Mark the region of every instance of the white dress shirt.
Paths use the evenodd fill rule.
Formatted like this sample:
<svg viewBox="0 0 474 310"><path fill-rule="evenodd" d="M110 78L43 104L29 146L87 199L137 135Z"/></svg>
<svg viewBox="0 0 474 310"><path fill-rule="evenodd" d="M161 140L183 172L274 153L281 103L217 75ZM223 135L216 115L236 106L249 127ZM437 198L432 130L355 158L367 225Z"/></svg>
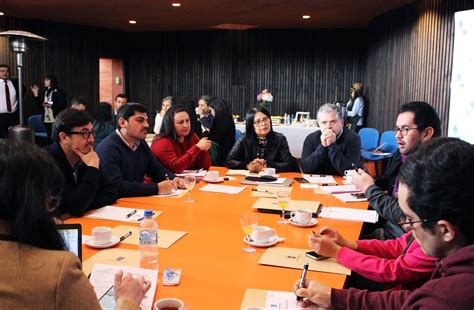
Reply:
<svg viewBox="0 0 474 310"><path fill-rule="evenodd" d="M16 90L11 80L7 79L7 80L0 80L0 113L12 113L16 112L18 108L18 103ZM5 81L8 83L9 90L10 96L10 100L12 111L10 112L7 110L7 106L5 90Z"/></svg>

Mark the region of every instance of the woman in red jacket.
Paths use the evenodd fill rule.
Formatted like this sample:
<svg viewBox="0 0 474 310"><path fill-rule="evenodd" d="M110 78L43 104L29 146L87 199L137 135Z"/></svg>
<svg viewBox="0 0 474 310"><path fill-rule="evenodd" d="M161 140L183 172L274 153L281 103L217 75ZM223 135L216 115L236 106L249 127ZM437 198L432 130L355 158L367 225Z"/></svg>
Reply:
<svg viewBox="0 0 474 310"><path fill-rule="evenodd" d="M186 169L210 169L210 159L209 150L211 146L211 141L206 138L200 139L194 132L190 121L190 117L186 109L182 106L178 105L174 105L165 114L160 132L155 138L151 147L152 152L164 166L174 173L180 173Z"/></svg>

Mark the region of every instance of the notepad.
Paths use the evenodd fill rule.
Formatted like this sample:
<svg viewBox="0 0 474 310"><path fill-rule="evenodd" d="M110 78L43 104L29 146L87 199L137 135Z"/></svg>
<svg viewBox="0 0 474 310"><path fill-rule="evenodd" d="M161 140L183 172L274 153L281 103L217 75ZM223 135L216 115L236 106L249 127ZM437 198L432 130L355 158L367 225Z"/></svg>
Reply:
<svg viewBox="0 0 474 310"><path fill-rule="evenodd" d="M187 175L192 175L196 177L197 178L203 178L206 176L207 172L207 170L201 169L197 170L185 170L181 173L177 174L174 174L179 177L183 177Z"/></svg>
<svg viewBox="0 0 474 310"><path fill-rule="evenodd" d="M144 214L145 209L129 208L122 207L116 206L106 206L89 212L83 217L89 218L109 220L126 222L139 223L142 218L143 220ZM160 215L163 211L154 211L153 219ZM133 213L134 209L138 211L128 218L127 215Z"/></svg>
<svg viewBox="0 0 474 310"><path fill-rule="evenodd" d="M248 170L238 169L229 169L226 174L228 176L247 176L250 172Z"/></svg>
<svg viewBox="0 0 474 310"><path fill-rule="evenodd" d="M329 185L338 184L332 175L324 175L308 174L304 174L304 178L310 182L310 183L325 184Z"/></svg>
<svg viewBox="0 0 474 310"><path fill-rule="evenodd" d="M223 185L209 184L205 186L204 186L199 189L199 191L212 192L230 194L238 194L243 191L246 187L247 186L233 186Z"/></svg>
<svg viewBox="0 0 474 310"><path fill-rule="evenodd" d="M337 194L333 194L334 197L342 201L347 203L354 202L360 202L367 201L367 198L365 197L358 198L350 193L341 193Z"/></svg>
<svg viewBox="0 0 474 310"><path fill-rule="evenodd" d="M110 287L114 285L114 276L118 271L122 270L124 274L129 273L135 277L142 276L146 280L151 282L151 286L145 295L140 305L141 309L152 309L154 297L157 285L158 275L158 270L146 269L134 267L100 264L95 264L91 273L90 282L94 288L94 290L98 299L104 295Z"/></svg>
<svg viewBox="0 0 474 310"><path fill-rule="evenodd" d="M320 188L325 191L329 193L335 194L340 193L347 193L360 192L360 190L354 185L340 185L338 186L321 186Z"/></svg>
<svg viewBox="0 0 474 310"><path fill-rule="evenodd" d="M334 207L323 207L318 217L324 218L328 218L346 220L360 221L364 222L375 223L378 221L378 213L373 210L362 210L350 208Z"/></svg>
<svg viewBox="0 0 474 310"><path fill-rule="evenodd" d="M181 189L173 189L171 193L167 194L163 194L153 195L149 197L158 197L162 198L171 197L176 197L183 196L186 192L187 194L187 190Z"/></svg>

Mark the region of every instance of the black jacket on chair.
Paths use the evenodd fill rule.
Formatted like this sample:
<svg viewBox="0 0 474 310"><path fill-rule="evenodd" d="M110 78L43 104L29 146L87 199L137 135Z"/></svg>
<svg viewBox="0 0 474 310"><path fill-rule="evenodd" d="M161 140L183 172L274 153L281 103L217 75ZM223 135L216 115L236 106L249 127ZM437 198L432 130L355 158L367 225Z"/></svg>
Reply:
<svg viewBox="0 0 474 310"><path fill-rule="evenodd" d="M288 143L285 136L277 132L273 132L268 135L268 141L265 150L265 154L263 159L265 159L267 163L267 167L275 168L279 172L284 172L293 171L296 165L295 160L291 154L289 148ZM245 132L235 144L228 155L226 162L226 167L233 169L245 169L249 163L258 157L257 154L260 153L262 147L258 143L255 138L249 142L246 138L247 134Z"/></svg>

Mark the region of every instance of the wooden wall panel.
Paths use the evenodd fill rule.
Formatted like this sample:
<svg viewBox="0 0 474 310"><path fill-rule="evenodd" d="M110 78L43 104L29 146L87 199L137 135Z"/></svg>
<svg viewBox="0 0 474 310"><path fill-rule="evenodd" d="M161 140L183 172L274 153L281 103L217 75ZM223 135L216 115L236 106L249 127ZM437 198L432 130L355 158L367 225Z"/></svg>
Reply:
<svg viewBox="0 0 474 310"><path fill-rule="evenodd" d="M465 0L424 0L380 16L373 20L369 26L368 33L369 41L367 58L366 83L371 105L369 117L369 125L380 130L385 130L393 128L398 113L398 109L401 104L408 101L423 100L433 105L441 117L443 134L447 134L447 129L450 93L450 87L454 33L454 12L474 8L474 2Z"/></svg>
<svg viewBox="0 0 474 310"><path fill-rule="evenodd" d="M33 20L14 18L0 17L0 30L25 30L48 38L48 42L33 42L29 51L24 55L24 85L29 88L25 97L25 121L30 114L41 113L40 109L34 106L29 86L35 83L43 86L43 76L49 73L57 75L58 80L58 86L64 90L68 100L74 96L84 96L90 105L89 112L94 113L95 105L99 98L99 57L120 57L122 51L119 33L111 31L90 27L62 24ZM12 68L12 76L16 75L14 55L10 50L7 38L0 38L0 63L8 63Z"/></svg>
<svg viewBox="0 0 474 310"><path fill-rule="evenodd" d="M140 102L157 111L160 107L162 97L172 95L178 98L186 96L196 98L201 95L208 94L224 98L232 108L233 112L243 116L248 109L256 103L256 97L260 90L266 87L270 89L274 97L271 107L272 114L281 115L287 112L310 111L313 117L321 104L338 99L348 100L350 84L365 77L366 43L366 30L354 29L352 30L274 30L183 32L128 34L128 43L127 90L131 100Z"/></svg>

